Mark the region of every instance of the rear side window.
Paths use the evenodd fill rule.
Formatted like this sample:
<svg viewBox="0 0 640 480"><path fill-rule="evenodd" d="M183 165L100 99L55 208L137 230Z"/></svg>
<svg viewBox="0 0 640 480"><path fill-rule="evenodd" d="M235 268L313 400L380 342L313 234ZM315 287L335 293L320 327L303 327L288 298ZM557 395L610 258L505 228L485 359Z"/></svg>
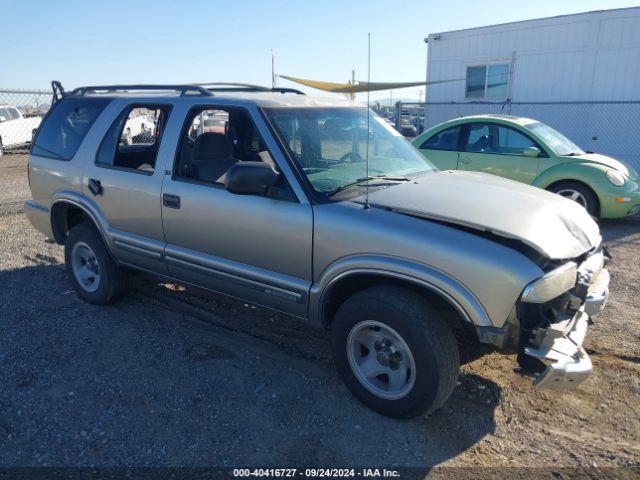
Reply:
<svg viewBox="0 0 640 480"><path fill-rule="evenodd" d="M150 174L155 170L156 160L161 138L169 113L169 106L141 105L127 107L112 125L105 136L97 154L96 161L97 165Z"/></svg>
<svg viewBox="0 0 640 480"><path fill-rule="evenodd" d="M426 140L420 147L422 149L457 151L461 128L460 126L456 126L442 131Z"/></svg>
<svg viewBox="0 0 640 480"><path fill-rule="evenodd" d="M9 116L12 120L15 119L19 119L20 117L19 113L18 112L15 108L11 108L7 109Z"/></svg>
<svg viewBox="0 0 640 480"><path fill-rule="evenodd" d="M40 127L32 149L32 154L62 160L70 160L75 154L85 136L97 117L109 102L109 99L69 98L61 101L55 105Z"/></svg>

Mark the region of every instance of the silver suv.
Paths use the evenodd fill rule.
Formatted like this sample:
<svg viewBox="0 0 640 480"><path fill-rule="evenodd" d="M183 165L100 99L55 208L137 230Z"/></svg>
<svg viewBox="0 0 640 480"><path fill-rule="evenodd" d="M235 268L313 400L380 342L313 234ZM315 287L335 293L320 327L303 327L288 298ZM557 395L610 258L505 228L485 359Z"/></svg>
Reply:
<svg viewBox="0 0 640 480"><path fill-rule="evenodd" d="M467 337L517 354L522 371L531 372L536 386L563 389L580 384L593 369L582 344L590 317L602 309L607 299L609 278L599 228L580 205L539 189L483 173L437 170L384 120L365 108L339 99L312 98L293 90L235 84L83 87L66 93L57 85L56 101L37 133L28 163L32 196L25 209L35 228L65 247L66 268L79 297L94 304L110 304L126 291L128 271L137 270L215 291L307 320L329 330L336 367L353 393L371 408L391 416L408 417L440 408L454 389L459 369L459 340Z"/></svg>

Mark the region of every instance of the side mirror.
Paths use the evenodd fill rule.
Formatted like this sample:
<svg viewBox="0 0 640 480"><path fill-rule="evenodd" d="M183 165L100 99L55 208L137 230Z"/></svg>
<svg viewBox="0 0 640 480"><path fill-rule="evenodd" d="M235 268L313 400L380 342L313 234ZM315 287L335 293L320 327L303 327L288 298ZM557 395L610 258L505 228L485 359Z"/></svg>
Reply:
<svg viewBox="0 0 640 480"><path fill-rule="evenodd" d="M540 155L541 151L536 147L528 147L523 152L525 156L533 158L537 158Z"/></svg>
<svg viewBox="0 0 640 480"><path fill-rule="evenodd" d="M7 120L6 117L2 116L0 116L0 122L5 122Z"/></svg>
<svg viewBox="0 0 640 480"><path fill-rule="evenodd" d="M265 195L270 187L275 186L279 179L280 174L274 170L271 166L263 162L258 162L246 161L234 164L227 170L225 178L225 186L228 191L235 194Z"/></svg>

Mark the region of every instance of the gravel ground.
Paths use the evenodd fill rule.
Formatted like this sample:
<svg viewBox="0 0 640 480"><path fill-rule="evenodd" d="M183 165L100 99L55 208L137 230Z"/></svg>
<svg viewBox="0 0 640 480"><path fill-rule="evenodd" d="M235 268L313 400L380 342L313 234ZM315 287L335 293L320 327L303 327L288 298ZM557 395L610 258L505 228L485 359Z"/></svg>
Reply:
<svg viewBox="0 0 640 480"><path fill-rule="evenodd" d="M6 155L0 162L0 377L0 466L281 466L302 465L333 466L412 466L425 473L434 466L616 467L638 465L640 445L640 217L601 224L614 259L610 303L591 328L587 342L596 372L574 392L565 394L533 390L530 380L517 374L515 358L473 346L462 346L462 355L467 359L452 397L442 409L427 418L399 421L383 417L362 406L340 382L332 365L324 333L289 318L202 291L164 283L146 276L135 276L131 293L114 307L96 307L79 301L66 278L61 246L46 244L20 211L21 202L29 196L24 156Z"/></svg>

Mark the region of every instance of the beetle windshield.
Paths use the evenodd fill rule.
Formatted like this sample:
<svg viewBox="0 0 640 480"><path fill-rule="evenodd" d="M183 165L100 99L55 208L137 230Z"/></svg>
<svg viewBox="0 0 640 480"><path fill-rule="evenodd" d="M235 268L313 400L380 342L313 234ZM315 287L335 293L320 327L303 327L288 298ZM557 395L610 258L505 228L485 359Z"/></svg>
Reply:
<svg viewBox="0 0 640 480"><path fill-rule="evenodd" d="M368 173L369 177L384 177L390 179L435 170L434 166L430 163L408 142L384 120L372 112L367 130L367 109L360 107L344 107L342 108L278 108L266 109L266 112L284 143L315 190L320 193L328 196L349 186L357 184L367 176L366 158L368 151L369 164Z"/></svg>
<svg viewBox="0 0 640 480"><path fill-rule="evenodd" d="M526 125L527 128L542 139L553 151L557 156L578 155L585 153L582 149L566 137L548 125L538 122Z"/></svg>

